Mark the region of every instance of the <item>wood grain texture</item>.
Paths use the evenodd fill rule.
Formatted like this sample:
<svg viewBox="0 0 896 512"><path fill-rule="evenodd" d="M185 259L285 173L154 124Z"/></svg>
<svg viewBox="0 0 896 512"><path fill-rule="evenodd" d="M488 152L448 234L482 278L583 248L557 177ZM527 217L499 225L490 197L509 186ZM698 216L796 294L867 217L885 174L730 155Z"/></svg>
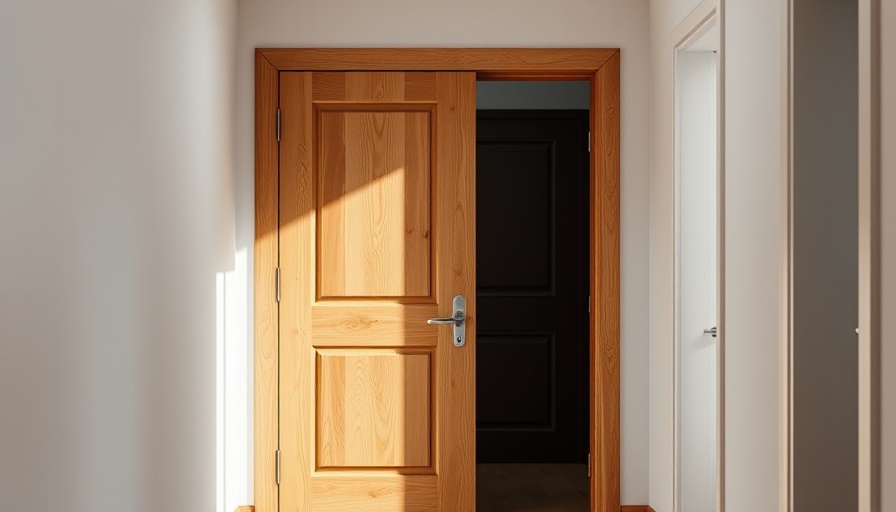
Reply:
<svg viewBox="0 0 896 512"><path fill-rule="evenodd" d="M311 476L314 469L315 407L314 389L316 384L315 353L312 343L311 308L315 298L315 219L313 175L310 158L313 151L312 127L313 113L310 108L312 95L312 73L282 73L281 81L280 212L281 312L280 343L281 365L280 388L280 428L281 466L280 504L282 510L312 510Z"/></svg>
<svg viewBox="0 0 896 512"><path fill-rule="evenodd" d="M512 48L392 49L312 49L266 48L258 50L280 70L337 71L355 70L360 71L487 71L493 76L503 73L516 74L541 72L565 77L580 76L589 77L618 51L613 49L573 48L538 49L530 48Z"/></svg>
<svg viewBox="0 0 896 512"><path fill-rule="evenodd" d="M370 111L349 103L343 108L319 112L316 133L318 141L318 180L321 200L319 216L320 234L318 278L321 298L348 297L429 297L431 273L430 207L430 158L431 116L429 110L403 110L397 105L395 111ZM403 83L391 87L403 87Z"/></svg>
<svg viewBox="0 0 896 512"><path fill-rule="evenodd" d="M620 506L620 363L619 312L620 290L620 143L619 139L620 127L620 57L618 51L596 72L592 85L592 134L595 138L591 154L592 178L591 222L592 228L592 259L591 296L596 298L597 307L592 309L591 325L592 361L592 442L592 473L597 476L592 479L592 510L598 512L617 512Z"/></svg>
<svg viewBox="0 0 896 512"><path fill-rule="evenodd" d="M316 309L313 319L312 329L315 333L315 347L358 346L373 344L382 347L415 346L434 346L438 343L432 327L426 324L427 319L439 316L439 312L436 306L431 304L419 305L409 305L399 308L374 303L363 307L353 308L321 307Z"/></svg>
<svg viewBox="0 0 896 512"><path fill-rule="evenodd" d="M274 273L276 238L264 238L277 228L277 202L292 193L315 188L310 172L312 115L300 115L284 120L283 129L297 142L280 154L281 161L301 171L282 181L279 198L277 191L277 146L272 128L279 92L277 77L280 70L350 70L354 69L467 70L472 72L449 80L434 73L405 73L405 101L424 101L460 86L460 82L475 85L475 73L487 79L548 79L592 78L592 131L596 150L592 155L592 236L592 295L599 298L591 326L594 382L592 390L592 457L595 464L591 486L592 510L619 511L619 404L618 315L619 57L617 49L480 49L350 50L275 49L257 51L256 82L256 196L255 351L255 508L260 512L279 510L274 475L275 429L269 425L278 418L277 401L280 392L280 417L314 406L298 394L298 386L314 384L313 351L285 350L277 361L276 334L268 328L276 323L276 307L264 306L273 294L273 278L264 271L265 265ZM435 407L439 415L448 411L468 416L469 429L459 429L456 440L437 439L437 468L461 467L461 473L446 479L437 491L438 510L473 510L475 487L472 453L451 452L452 447L475 450L472 367L476 339L469 338L467 351L449 351L450 357L437 357L438 385L449 384L454 395L436 397ZM284 275L284 285L297 295L288 311L289 325L281 319L281 336L294 340L311 336L310 311L298 311L299 299L311 305L315 295L298 297L297 289L314 290L314 202L290 200L281 211L281 235L296 235L294 248L279 255L300 264L291 276ZM448 140L438 142L448 155L433 165L434 180L457 189L454 194L470 198L464 207L442 201L437 212L450 214L452 222L444 227L434 226L432 236L438 238L439 230L462 235L466 217L470 233L474 225L473 133L449 128ZM460 284L468 298L468 329L475 332L475 287L473 280L475 258L473 242L449 236L450 244L433 248L432 266L451 275L447 286L434 282L432 292L441 314L450 309L450 287ZM279 499L291 501L287 509L312 510L311 460L302 457L284 460L284 482ZM312 90L319 91L321 101L345 93L345 75L332 72L328 80L312 81L302 73L300 90L286 101L310 102ZM313 450L312 440L313 420L307 414L283 433L283 448ZM475 95L471 86L469 96L439 115L438 130L443 130L443 121L452 116L475 118ZM295 369L297 383L276 385L277 365ZM445 163L469 165L470 173L462 169L453 182L439 175L451 170ZM447 371L467 366L455 379ZM350 314L336 326L351 325ZM434 419L436 432L447 427ZM452 257L465 251L467 256Z"/></svg>
<svg viewBox="0 0 896 512"><path fill-rule="evenodd" d="M240 506L236 508L235 512L255 512L255 507L253 506Z"/></svg>
<svg viewBox="0 0 896 512"><path fill-rule="evenodd" d="M426 467L430 466L431 356L429 352L380 349L331 349L318 351L318 463L320 468L345 467Z"/></svg>
<svg viewBox="0 0 896 512"><path fill-rule="evenodd" d="M474 453L473 434L473 337L464 349L453 348L450 328L427 326L426 317L449 315L454 294L461 293L473 298L473 148L475 76L467 72L462 82L457 74L375 73L323 74L319 85L316 73L281 73L281 107L282 111L280 221L282 278L280 411L282 463L281 508L292 510L433 510L444 502L439 510L472 510ZM380 282L363 282L364 298L320 297L318 275L333 273L344 288L356 277L380 278ZM392 276L410 271L426 276L428 289L410 290L429 297L381 297L408 291L379 285ZM369 252L382 251L382 241L401 250L379 256L388 266L367 263ZM407 243L408 236L431 230L451 236ZM422 168L415 182L395 169ZM362 198L359 205L345 206L352 196ZM331 122L319 123L321 113L333 116ZM330 205L342 203L338 211L326 211ZM400 177L400 188L387 182ZM414 252L412 259L397 252ZM331 145L321 140L335 136ZM362 248L345 249L354 242ZM326 247L320 255L313 247ZM318 102L317 91L327 99Z"/></svg>
<svg viewBox="0 0 896 512"><path fill-rule="evenodd" d="M652 508L646 505L625 505L620 507L620 512L655 512Z"/></svg>
<svg viewBox="0 0 896 512"><path fill-rule="evenodd" d="M436 475L404 475L392 477L362 476L322 476L314 479L313 486L314 497L312 510L326 512L375 512L390 511L413 512L436 512L437 480Z"/></svg>
<svg viewBox="0 0 896 512"><path fill-rule="evenodd" d="M437 294L439 304L450 317L450 304L457 293L467 298L466 346L456 349L451 344L451 329L442 329L439 335L442 350L439 355L438 436L439 470L442 477L439 488L439 511L462 511L475 510L475 359L476 337L475 242L475 99L475 73L439 73L438 78L438 145L437 182L440 189L437 205L441 231L434 234L439 239L437 256L440 279Z"/></svg>
<svg viewBox="0 0 896 512"><path fill-rule="evenodd" d="M255 148L255 231L254 254L254 482L255 503L259 512L273 512L279 510L278 495L275 477L275 452L278 447L278 391L277 387L279 362L278 343L279 318L275 287L275 273L278 263L278 145L276 140L275 123L279 92L279 72L260 53L256 53Z"/></svg>

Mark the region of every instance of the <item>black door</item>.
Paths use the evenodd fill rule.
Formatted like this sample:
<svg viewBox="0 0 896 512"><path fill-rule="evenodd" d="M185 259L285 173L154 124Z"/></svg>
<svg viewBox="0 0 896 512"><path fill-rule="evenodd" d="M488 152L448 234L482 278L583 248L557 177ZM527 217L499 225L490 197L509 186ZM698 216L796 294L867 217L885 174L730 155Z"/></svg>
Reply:
<svg viewBox="0 0 896 512"><path fill-rule="evenodd" d="M588 111L485 111L477 115L477 406L477 462L584 463L588 452L588 227Z"/></svg>

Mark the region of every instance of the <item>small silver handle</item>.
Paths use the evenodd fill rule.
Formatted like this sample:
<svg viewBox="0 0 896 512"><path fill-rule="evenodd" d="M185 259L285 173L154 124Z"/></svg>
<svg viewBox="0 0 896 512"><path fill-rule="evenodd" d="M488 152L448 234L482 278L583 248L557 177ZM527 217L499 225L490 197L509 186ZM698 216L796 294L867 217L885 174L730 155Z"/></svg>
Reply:
<svg viewBox="0 0 896 512"><path fill-rule="evenodd" d="M708 336L717 337L717 327L713 327L711 328L705 329L703 332L705 336Z"/></svg>
<svg viewBox="0 0 896 512"><path fill-rule="evenodd" d="M449 318L432 318L427 320L427 324L432 325L444 325L453 324L453 343L455 347L462 347L465 343L465 323L466 319L465 312L465 300L463 295L456 295L453 300L453 316Z"/></svg>
<svg viewBox="0 0 896 512"><path fill-rule="evenodd" d="M427 324L432 325L443 325L450 324L459 325L464 322L464 318L462 314L459 315L461 316L449 318L432 318L427 320Z"/></svg>

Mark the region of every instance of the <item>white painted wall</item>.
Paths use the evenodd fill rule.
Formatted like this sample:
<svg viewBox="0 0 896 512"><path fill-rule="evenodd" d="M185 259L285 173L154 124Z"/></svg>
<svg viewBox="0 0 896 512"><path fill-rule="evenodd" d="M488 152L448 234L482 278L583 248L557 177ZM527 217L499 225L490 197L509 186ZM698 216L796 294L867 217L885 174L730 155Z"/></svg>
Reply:
<svg viewBox="0 0 896 512"><path fill-rule="evenodd" d="M31 0L0 5L0 494L5 509L38 512L213 510L217 507L215 433L215 278L233 265L232 204L232 87L236 5L229 0L75 1Z"/></svg>
<svg viewBox="0 0 896 512"><path fill-rule="evenodd" d="M780 425L782 293L782 265L786 254L783 236L784 103L785 7L777 0L725 0L723 16L724 107L725 187L725 327L723 336L726 349L724 366L726 385L725 472L726 512L776 511L779 503ZM672 58L674 44L687 33L675 28L688 13L682 1L651 1L651 54L650 283L650 503L657 512L672 511L672 364L672 250L673 75ZM712 3L692 3L688 23L696 23Z"/></svg>
<svg viewBox="0 0 896 512"><path fill-rule="evenodd" d="M647 0L559 0L552 3L534 0L448 0L421 2L413 0L300 2L288 0L242 0L238 2L236 187L237 191L237 248L249 248L250 262L253 237L253 134L254 48L275 46L332 47L416 46L433 47L542 47L620 47L622 52L622 226L621 241L622 263L622 355L622 501L626 504L642 504L647 502L648 449L647 444L647 311L648 296L647 267L648 241L647 151L648 5ZM251 265L241 280L248 283L252 274ZM251 287L247 287L246 303L251 305Z"/></svg>
<svg viewBox="0 0 896 512"><path fill-rule="evenodd" d="M678 430L679 512L712 512L716 509L717 423L717 338L705 335L704 330L717 325L717 256L718 199L717 186L717 127L718 105L717 54L712 51L684 51L678 54L679 118L678 234L679 268L678 294L679 302L678 344Z"/></svg>
<svg viewBox="0 0 896 512"><path fill-rule="evenodd" d="M725 185L726 189L725 262L725 399L726 415L725 446L725 472L726 512L777 511L780 497L781 385L783 305L782 270L786 256L783 188L786 135L784 131L785 51L785 5L777 0L725 0L725 90Z"/></svg>
<svg viewBox="0 0 896 512"><path fill-rule="evenodd" d="M846 512L857 510L858 416L858 347L855 329L858 324L858 39L857 0L792 0L793 151L792 188L793 229L793 325L792 401L793 427L793 510L834 510ZM831 62L837 62L837 72L831 73Z"/></svg>

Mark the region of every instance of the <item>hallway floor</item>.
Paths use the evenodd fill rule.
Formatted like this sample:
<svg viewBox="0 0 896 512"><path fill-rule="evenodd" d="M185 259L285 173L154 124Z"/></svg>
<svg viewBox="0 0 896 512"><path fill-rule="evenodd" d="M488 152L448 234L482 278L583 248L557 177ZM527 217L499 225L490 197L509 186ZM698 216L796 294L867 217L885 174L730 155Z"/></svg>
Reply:
<svg viewBox="0 0 896 512"><path fill-rule="evenodd" d="M587 466L583 464L477 464L477 512L584 512L588 510L589 500Z"/></svg>

